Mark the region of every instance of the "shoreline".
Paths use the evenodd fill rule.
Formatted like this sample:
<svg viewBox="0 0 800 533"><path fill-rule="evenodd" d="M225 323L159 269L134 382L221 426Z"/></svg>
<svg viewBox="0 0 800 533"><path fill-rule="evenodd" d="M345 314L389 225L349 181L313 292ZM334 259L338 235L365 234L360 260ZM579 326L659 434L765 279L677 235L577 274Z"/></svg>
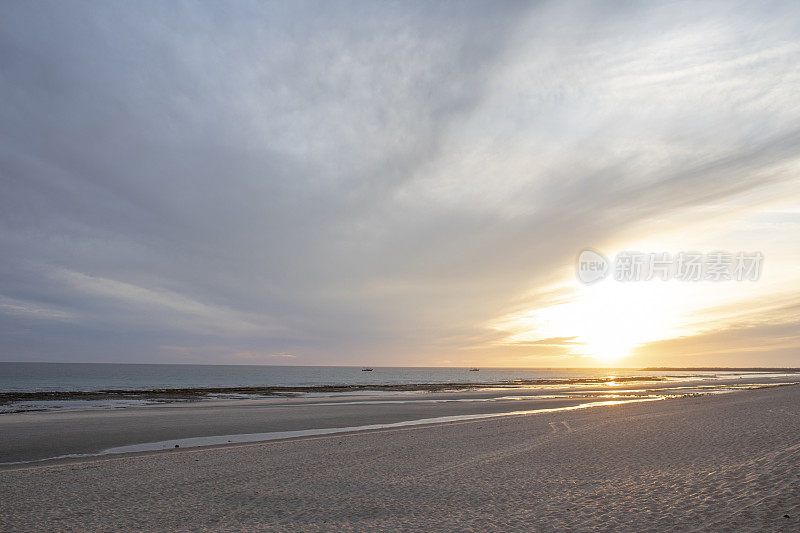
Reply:
<svg viewBox="0 0 800 533"><path fill-rule="evenodd" d="M87 457L111 453L115 450L153 447L161 449L217 439L257 441L278 438L283 435L345 432L353 428L360 430L381 426L412 425L475 418L507 417L515 414L566 411L588 406L702 396L711 396L739 391L792 385L798 382L734 381L721 384L658 381L637 383L594 383L509 389L492 388L456 391L400 391L366 394L336 394L315 396L227 398L178 402L163 402L104 408L80 406L70 408L0 414L0 468L15 464L52 460L56 458Z"/></svg>
<svg viewBox="0 0 800 533"><path fill-rule="evenodd" d="M10 415L24 413L64 412L85 409L129 409L159 405L195 405L237 401L290 400L298 401L316 398L328 398L333 401L349 398L365 400L381 398L385 400L404 399L414 395L423 395L429 399L441 399L460 394L463 398L474 396L496 397L500 395L543 396L550 394L560 394L565 396L618 394L629 395L641 393L677 395L689 392L712 393L741 388L797 382L798 376L793 373L776 374L760 373L657 375L518 379L497 381L397 383L365 383L330 385L286 386L190 387L179 388L30 391L0 391L0 420Z"/></svg>
<svg viewBox="0 0 800 533"><path fill-rule="evenodd" d="M539 394L547 389L567 394L582 394L588 389L619 389L624 387L651 390L666 388L674 389L667 394L679 394L680 384L699 393L727 390L741 384L795 382L799 375L788 368L777 374L773 369L748 369L747 373L722 369L718 372L635 371L601 372L596 370L576 375L549 372L542 370L524 370L508 372L487 368L485 373L455 372L420 373L418 369L378 369L376 374L356 372L310 373L285 372L281 375L225 375L211 373L192 364L192 379L177 375L156 377L154 365L143 365L147 372L113 374L108 368L85 379L78 377L74 370L86 368L77 364L65 385L53 380L54 374L33 373L26 375L18 368L18 373L0 379L0 419L12 414L93 409L129 409L154 405L175 405L275 399L295 399L319 397L334 398L380 396L390 398L396 396L423 394L433 397L443 394L465 393L486 394ZM120 365L109 365L117 370Z"/></svg>
<svg viewBox="0 0 800 533"><path fill-rule="evenodd" d="M238 435L366 426L380 424L394 424L432 418L459 416L494 416L520 411L573 408L583 403L614 399L595 394L518 394L508 396L499 391L484 391L438 392L407 395L310 398L271 398L158 404L117 409L95 409L89 408L61 411L11 413L0 416L0 463L41 460L64 455L94 455L108 449L131 445L224 435ZM629 399L639 399L642 395L638 393Z"/></svg>
<svg viewBox="0 0 800 533"><path fill-rule="evenodd" d="M299 394L319 393L376 392L438 392L483 389L508 389L534 385L569 385L668 381L668 377L658 376L636 377L572 378L554 379L524 379L501 382L450 382L395 384L351 384L300 386L269 386L223 387L185 387L146 389L103 389L95 391L12 391L0 392L0 404L22 401L129 399L202 399L218 395L292 396Z"/></svg>

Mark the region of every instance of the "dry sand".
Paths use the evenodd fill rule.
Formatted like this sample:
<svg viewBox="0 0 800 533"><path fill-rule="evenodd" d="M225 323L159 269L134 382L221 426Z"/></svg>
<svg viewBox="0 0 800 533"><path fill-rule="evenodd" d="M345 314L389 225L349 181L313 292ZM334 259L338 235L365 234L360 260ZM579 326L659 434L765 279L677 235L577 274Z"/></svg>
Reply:
<svg viewBox="0 0 800 533"><path fill-rule="evenodd" d="M201 448L11 468L0 471L0 529L7 531L48 530L101 531L140 530L285 530L289 531L384 530L549 530L712 531L729 530L800 531L800 386L785 387L553 413L214 448Z"/></svg>

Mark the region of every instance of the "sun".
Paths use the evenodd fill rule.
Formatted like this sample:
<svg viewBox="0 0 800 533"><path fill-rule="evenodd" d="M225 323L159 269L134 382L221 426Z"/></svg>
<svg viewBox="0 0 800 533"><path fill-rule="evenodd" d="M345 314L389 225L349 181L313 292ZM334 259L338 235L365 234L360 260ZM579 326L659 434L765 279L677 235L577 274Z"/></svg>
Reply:
<svg viewBox="0 0 800 533"><path fill-rule="evenodd" d="M684 294L675 290L675 283L658 281L650 282L609 282L595 286L581 286L577 296L564 310L562 327L572 329L585 354L607 363L618 361L630 355L632 350L645 343L674 337L679 334Z"/></svg>
<svg viewBox="0 0 800 533"><path fill-rule="evenodd" d="M508 317L500 327L511 334L506 341L512 344L529 343L551 338L571 338L568 348L573 355L590 357L605 365L619 362L630 356L634 349L646 343L675 337L681 334L685 307L686 292L677 289L675 283L659 281L626 283L608 280L594 285L573 285L571 295L561 302Z"/></svg>
<svg viewBox="0 0 800 533"><path fill-rule="evenodd" d="M634 339L618 332L609 331L609 333L601 335L589 337L585 335L581 336L584 348L584 354L589 355L600 361L607 363L611 363L624 358L630 355L632 349L636 347L639 343Z"/></svg>

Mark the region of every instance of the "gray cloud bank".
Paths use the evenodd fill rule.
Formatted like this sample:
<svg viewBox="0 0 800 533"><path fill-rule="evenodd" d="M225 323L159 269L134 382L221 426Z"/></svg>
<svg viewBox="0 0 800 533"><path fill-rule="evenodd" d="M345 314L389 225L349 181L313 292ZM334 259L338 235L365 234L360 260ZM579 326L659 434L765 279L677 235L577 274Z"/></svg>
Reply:
<svg viewBox="0 0 800 533"><path fill-rule="evenodd" d="M545 283L585 245L597 246L654 221L680 217L729 198L778 195L793 183L800 146L800 34L797 3L747 4L445 3L287 3L4 2L0 14L0 360L161 362L165 361L422 364L455 359L458 349L490 338L485 325Z"/></svg>

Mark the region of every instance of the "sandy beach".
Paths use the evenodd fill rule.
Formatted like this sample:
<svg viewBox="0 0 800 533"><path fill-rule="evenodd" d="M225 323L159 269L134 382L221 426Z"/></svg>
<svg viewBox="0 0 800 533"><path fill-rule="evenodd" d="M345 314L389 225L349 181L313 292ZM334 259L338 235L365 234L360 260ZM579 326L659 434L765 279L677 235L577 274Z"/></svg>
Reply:
<svg viewBox="0 0 800 533"><path fill-rule="evenodd" d="M800 519L800 386L783 387L555 412L225 446L184 449L4 467L0 474L0 528L4 531L49 530L281 530L304 531L349 530L559 530L698 531L737 530L798 531ZM97 413L43 413L46 417L69 416L69 424L79 427ZM430 413L455 405L434 403Z"/></svg>

